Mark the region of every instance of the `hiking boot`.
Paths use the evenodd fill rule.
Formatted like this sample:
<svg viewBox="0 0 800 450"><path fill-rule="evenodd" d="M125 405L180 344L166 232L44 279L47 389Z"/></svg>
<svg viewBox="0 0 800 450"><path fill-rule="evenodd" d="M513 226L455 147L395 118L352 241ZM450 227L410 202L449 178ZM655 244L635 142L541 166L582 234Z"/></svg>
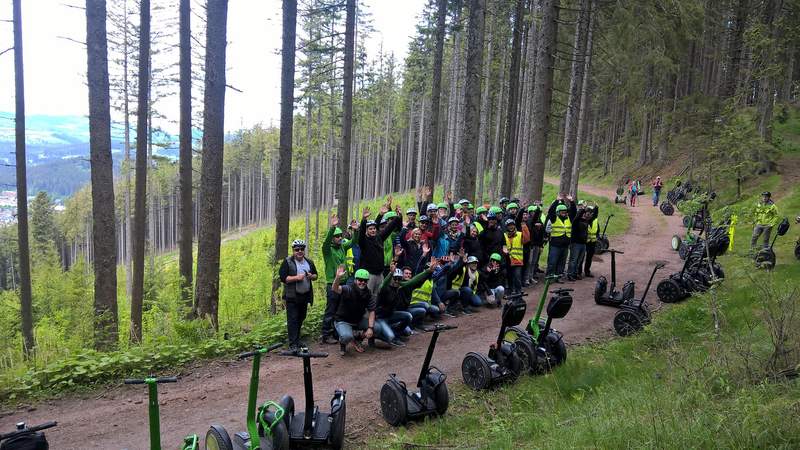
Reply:
<svg viewBox="0 0 800 450"><path fill-rule="evenodd" d="M453 311L449 308L444 311L443 315L450 318L455 318L456 316Z"/></svg>
<svg viewBox="0 0 800 450"><path fill-rule="evenodd" d="M401 339L397 338L393 339L390 344L394 347L405 347L406 345Z"/></svg>
<svg viewBox="0 0 800 450"><path fill-rule="evenodd" d="M463 307L463 313L466 315L472 315L474 312L474 310L467 306Z"/></svg>

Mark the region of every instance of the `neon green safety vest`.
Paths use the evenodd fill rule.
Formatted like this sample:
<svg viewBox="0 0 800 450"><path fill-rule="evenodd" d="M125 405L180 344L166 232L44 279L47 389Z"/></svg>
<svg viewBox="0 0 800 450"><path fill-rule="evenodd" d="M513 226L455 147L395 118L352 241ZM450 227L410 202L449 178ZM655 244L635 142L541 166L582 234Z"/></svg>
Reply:
<svg viewBox="0 0 800 450"><path fill-rule="evenodd" d="M432 297L433 283L432 279L429 278L418 288L413 291L410 303L412 304L422 302L430 303Z"/></svg>
<svg viewBox="0 0 800 450"><path fill-rule="evenodd" d="M589 235L588 233L587 243L593 243L597 241L597 234L599 230L599 226L597 218L593 219L589 226L588 231Z"/></svg>
<svg viewBox="0 0 800 450"><path fill-rule="evenodd" d="M512 266L520 266L524 264L523 255L523 250L522 237L521 233L514 233L516 234L512 237L505 233L505 241L509 254L510 262Z"/></svg>
<svg viewBox="0 0 800 450"><path fill-rule="evenodd" d="M355 273L355 264L353 251L351 246L346 252L345 263L347 271L347 273L351 275Z"/></svg>
<svg viewBox="0 0 800 450"><path fill-rule="evenodd" d="M570 219L563 220L559 217L556 217L555 221L551 224L551 237L557 237L566 236L567 238L571 238L571 234L572 226Z"/></svg>

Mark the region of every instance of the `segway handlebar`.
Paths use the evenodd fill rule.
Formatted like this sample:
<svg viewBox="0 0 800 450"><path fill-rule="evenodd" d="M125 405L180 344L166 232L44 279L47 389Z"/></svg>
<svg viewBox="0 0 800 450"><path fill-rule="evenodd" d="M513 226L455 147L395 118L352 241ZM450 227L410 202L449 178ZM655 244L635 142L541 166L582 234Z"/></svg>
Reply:
<svg viewBox="0 0 800 450"><path fill-rule="evenodd" d="M551 291L549 291L553 294L559 294L567 292L571 292L575 290L571 288L560 288L562 289L558 289Z"/></svg>
<svg viewBox="0 0 800 450"><path fill-rule="evenodd" d="M241 353L242 354L237 355L237 359L245 359L256 355L257 354L264 354L276 349L282 346L282 343L278 343L265 347L260 347L253 351Z"/></svg>
<svg viewBox="0 0 800 450"><path fill-rule="evenodd" d="M297 350L292 351L283 351L279 353L282 356L302 357L319 358L323 358L328 357L328 353L324 352L313 352Z"/></svg>
<svg viewBox="0 0 800 450"><path fill-rule="evenodd" d="M17 423L17 430L9 433L0 434L0 441L8 439L26 434L35 432L51 428L57 426L57 421L49 421L42 424L30 427L26 427L24 423Z"/></svg>
<svg viewBox="0 0 800 450"><path fill-rule="evenodd" d="M177 377L173 376L171 377L161 377L157 378L153 377L142 379L125 379L123 383L132 385L135 384L145 384L149 382L154 382L158 384L165 383L174 383L178 382Z"/></svg>

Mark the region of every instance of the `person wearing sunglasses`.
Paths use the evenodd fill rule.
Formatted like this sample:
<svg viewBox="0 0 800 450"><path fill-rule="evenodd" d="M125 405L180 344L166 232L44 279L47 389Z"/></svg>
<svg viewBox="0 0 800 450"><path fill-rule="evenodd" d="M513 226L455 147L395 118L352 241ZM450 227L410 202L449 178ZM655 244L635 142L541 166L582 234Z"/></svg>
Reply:
<svg viewBox="0 0 800 450"><path fill-rule="evenodd" d="M353 285L342 285L346 274L345 266L341 265L337 270L332 286L332 290L339 298L337 309L334 318L334 325L337 332L340 345L340 353L343 357L351 350L361 353L365 350L355 338L355 334L371 340L374 336L376 300L368 288L370 273L364 269L360 269L355 272Z"/></svg>
<svg viewBox="0 0 800 450"><path fill-rule="evenodd" d="M305 241L299 239L292 242L292 254L284 259L279 270L279 276L282 283L284 283L283 298L286 303L287 319L287 331L290 349L296 349L307 345L300 340L300 332L307 313L308 306L313 303L313 294L312 281L316 280L318 275L313 261L305 256L306 245Z"/></svg>

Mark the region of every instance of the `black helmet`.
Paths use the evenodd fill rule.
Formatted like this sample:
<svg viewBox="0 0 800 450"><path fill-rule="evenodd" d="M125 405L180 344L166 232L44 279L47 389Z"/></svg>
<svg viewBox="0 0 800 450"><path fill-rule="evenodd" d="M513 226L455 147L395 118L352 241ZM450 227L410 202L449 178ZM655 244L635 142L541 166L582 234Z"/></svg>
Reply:
<svg viewBox="0 0 800 450"><path fill-rule="evenodd" d="M762 196L771 197L771 192L769 191L764 191L763 193L762 191Z"/></svg>

